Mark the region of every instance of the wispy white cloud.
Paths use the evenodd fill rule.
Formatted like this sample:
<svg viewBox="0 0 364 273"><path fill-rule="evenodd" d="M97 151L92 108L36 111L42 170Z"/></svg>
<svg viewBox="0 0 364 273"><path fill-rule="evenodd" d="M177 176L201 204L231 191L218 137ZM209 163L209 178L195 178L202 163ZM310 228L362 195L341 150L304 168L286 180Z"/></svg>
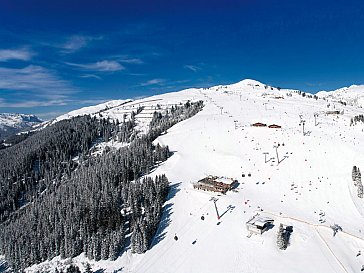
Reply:
<svg viewBox="0 0 364 273"><path fill-rule="evenodd" d="M117 61L121 63L130 64L136 64L134 65L144 64L144 61L140 58L139 58L125 54L115 54L117 55L113 55L109 56L109 59L112 59Z"/></svg>
<svg viewBox="0 0 364 273"><path fill-rule="evenodd" d="M187 69L192 70L190 71L196 72L200 70L201 70L201 68L195 65L184 65L184 68Z"/></svg>
<svg viewBox="0 0 364 273"><path fill-rule="evenodd" d="M20 101L22 100L16 101L6 101L5 99L1 98L0 99L0 107L15 108L27 108L42 107L55 106L78 105L76 106L85 105L93 105L103 103L108 100L106 99L98 99L80 100L68 99L68 98L56 100L34 100ZM50 112L45 115L50 116Z"/></svg>
<svg viewBox="0 0 364 273"><path fill-rule="evenodd" d="M137 58L126 58L124 59L120 59L120 62L124 63L133 64L142 64L144 63L141 59Z"/></svg>
<svg viewBox="0 0 364 273"><path fill-rule="evenodd" d="M97 71L107 72L111 72L123 70L126 68L118 62L116 61L112 61L105 60L101 61L97 61L99 62L85 64L71 63L68 62L65 64L86 70Z"/></svg>
<svg viewBox="0 0 364 273"><path fill-rule="evenodd" d="M161 79L155 78L157 79L152 79L147 81L140 84L140 86L144 86L157 85L161 85L165 83L166 81L165 79Z"/></svg>
<svg viewBox="0 0 364 273"><path fill-rule="evenodd" d="M23 101L9 102L3 99L0 99L0 107L15 108L27 108L38 107L57 106L63 106L69 104L69 100L29 100Z"/></svg>
<svg viewBox="0 0 364 273"><path fill-rule="evenodd" d="M100 80L103 79L99 76L94 74L86 74L79 76L82 78L92 78Z"/></svg>
<svg viewBox="0 0 364 273"><path fill-rule="evenodd" d="M145 76L148 74L142 73L126 73L126 75L135 76Z"/></svg>
<svg viewBox="0 0 364 273"><path fill-rule="evenodd" d="M4 62L12 60L14 60L29 61L35 53L26 48L21 48L19 49L1 49L0 52L0 62Z"/></svg>
<svg viewBox="0 0 364 273"><path fill-rule="evenodd" d="M62 79L54 72L41 66L30 65L23 68L10 68L0 67L0 90L17 91L17 92L32 98L44 100L53 105L60 104L72 94L78 92L69 82ZM25 97L20 97L22 102L28 99ZM33 102L28 100L26 103L30 104ZM15 95L13 95L14 99ZM3 99L2 103L4 103Z"/></svg>
<svg viewBox="0 0 364 273"><path fill-rule="evenodd" d="M70 36L66 41L66 42L58 44L55 46L61 48L63 53L72 53L77 51L87 46L90 42L94 40L99 40L103 38L101 37L95 37L79 35L72 35L74 36Z"/></svg>

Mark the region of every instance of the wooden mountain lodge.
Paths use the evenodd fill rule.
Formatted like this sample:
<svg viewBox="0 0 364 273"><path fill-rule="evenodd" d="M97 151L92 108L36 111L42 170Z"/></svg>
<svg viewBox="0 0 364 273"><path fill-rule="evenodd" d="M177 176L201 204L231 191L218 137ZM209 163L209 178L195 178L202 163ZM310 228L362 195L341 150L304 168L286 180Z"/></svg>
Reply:
<svg viewBox="0 0 364 273"><path fill-rule="evenodd" d="M271 228L273 224L274 220L268 217L261 216L258 214L254 216L247 222L246 223L246 227L249 232L256 234L263 234L263 233Z"/></svg>
<svg viewBox="0 0 364 273"><path fill-rule="evenodd" d="M268 125L260 122L258 122L250 125L253 127L265 127Z"/></svg>
<svg viewBox="0 0 364 273"><path fill-rule="evenodd" d="M204 178L193 184L193 188L196 189L206 191L219 192L224 194L228 191L231 190L237 185L238 181L231 178L220 177L214 176L209 176Z"/></svg>
<svg viewBox="0 0 364 273"><path fill-rule="evenodd" d="M283 128L281 126L276 124L271 124L273 125L269 125L268 128L272 128L277 129Z"/></svg>

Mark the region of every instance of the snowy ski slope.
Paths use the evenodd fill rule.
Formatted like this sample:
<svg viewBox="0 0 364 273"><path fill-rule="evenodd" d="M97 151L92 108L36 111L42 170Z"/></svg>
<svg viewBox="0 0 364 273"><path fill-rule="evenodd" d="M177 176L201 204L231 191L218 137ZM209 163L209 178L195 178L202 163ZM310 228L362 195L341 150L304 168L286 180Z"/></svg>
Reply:
<svg viewBox="0 0 364 273"><path fill-rule="evenodd" d="M303 97L293 90L279 90L251 80L245 80L236 84L205 89L190 89L129 102L102 112L103 116L119 119L136 107L145 106L137 118L139 128L142 132L156 109L162 110L173 104L190 100L204 100L205 108L195 116L174 126L155 141L168 146L174 154L150 175L165 173L171 182L171 190L165 206L162 221L150 249L144 254L132 254L129 248L117 261L89 261L94 270L143 273L194 272L198 273L231 272L257 273L274 272L359 272L364 264L364 255L356 256L359 250L364 251L364 200L357 197L351 176L353 164L364 170L364 125L350 126L350 118L364 112L360 107L339 104L330 97L326 100ZM208 175L226 176L238 179L239 185L235 191L231 191L224 195L202 192L193 189L191 184ZM256 213L273 218L275 226L262 235L250 235L244 224ZM276 234L280 223L294 227L287 250L278 250L276 243ZM57 258L29 268L27 272L43 271L64 266L72 261ZM249 126L256 122L281 125L282 129L259 128ZM82 268L87 259L82 255L72 260ZM326 115L326 110L345 110L343 115ZM339 224L343 230L333 237L332 224ZM218 198L216 204L221 217L218 221L212 197ZM314 113L318 114L315 127ZM176 234L179 241L173 239Z"/></svg>

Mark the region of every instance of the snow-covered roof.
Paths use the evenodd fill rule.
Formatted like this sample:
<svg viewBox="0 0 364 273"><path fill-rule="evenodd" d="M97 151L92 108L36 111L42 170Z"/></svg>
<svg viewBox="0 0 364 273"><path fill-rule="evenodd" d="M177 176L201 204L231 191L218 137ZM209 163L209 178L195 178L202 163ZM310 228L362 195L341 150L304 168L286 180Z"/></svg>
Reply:
<svg viewBox="0 0 364 273"><path fill-rule="evenodd" d="M225 184L230 184L234 182L234 179L225 177L219 177L214 180L217 182L221 182Z"/></svg>
<svg viewBox="0 0 364 273"><path fill-rule="evenodd" d="M252 225L263 227L266 223L272 222L275 221L271 218L263 216L257 216L259 215L255 216L247 222L247 224Z"/></svg>

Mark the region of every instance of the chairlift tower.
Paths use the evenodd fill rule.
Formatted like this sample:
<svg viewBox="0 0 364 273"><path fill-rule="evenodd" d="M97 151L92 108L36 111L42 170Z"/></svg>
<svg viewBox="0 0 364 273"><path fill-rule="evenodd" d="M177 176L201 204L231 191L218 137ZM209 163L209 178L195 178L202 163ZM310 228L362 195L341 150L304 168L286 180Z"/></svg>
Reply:
<svg viewBox="0 0 364 273"><path fill-rule="evenodd" d="M213 197L209 200L214 202L214 204L217 216L217 219L220 220L220 217L216 203L218 200L218 198Z"/></svg>
<svg viewBox="0 0 364 273"><path fill-rule="evenodd" d="M302 127L303 136L305 136L305 127L304 129L305 123L306 121L302 119L301 120L299 124L299 126L303 126Z"/></svg>
<svg viewBox="0 0 364 273"><path fill-rule="evenodd" d="M273 146L273 149L274 147L276 151L277 165L279 165L280 161L279 162L278 148L280 147L280 143L278 143L278 144Z"/></svg>
<svg viewBox="0 0 364 273"><path fill-rule="evenodd" d="M315 126L319 125L318 124L317 121L317 117L320 115L318 113L314 113L315 122Z"/></svg>

